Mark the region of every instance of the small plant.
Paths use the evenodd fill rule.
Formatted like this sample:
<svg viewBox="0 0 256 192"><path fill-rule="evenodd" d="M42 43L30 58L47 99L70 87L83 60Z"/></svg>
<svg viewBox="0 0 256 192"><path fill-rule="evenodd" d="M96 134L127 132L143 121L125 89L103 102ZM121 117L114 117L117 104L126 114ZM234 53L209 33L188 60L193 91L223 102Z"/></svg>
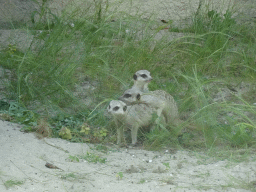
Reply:
<svg viewBox="0 0 256 192"><path fill-rule="evenodd" d="M68 158L73 162L79 162L79 158L76 156L72 156L70 154Z"/></svg>
<svg viewBox="0 0 256 192"><path fill-rule="evenodd" d="M107 153L108 151L108 147L104 145L100 144L96 146L95 149L104 153Z"/></svg>
<svg viewBox="0 0 256 192"><path fill-rule="evenodd" d="M62 127L59 133L59 135L61 138L70 140L72 137L72 135L70 129L69 129L66 127Z"/></svg>
<svg viewBox="0 0 256 192"><path fill-rule="evenodd" d="M169 163L163 163L163 164L166 168L167 171L168 169L169 171L170 167Z"/></svg>
<svg viewBox="0 0 256 192"><path fill-rule="evenodd" d="M100 158L99 156L92 153L87 152L87 154L83 156L80 157L83 159L84 159L89 162L95 163L99 162L100 163L105 163L106 162L106 158Z"/></svg>
<svg viewBox="0 0 256 192"><path fill-rule="evenodd" d="M120 180L123 178L123 172L118 172L116 175L117 179Z"/></svg>
<svg viewBox="0 0 256 192"><path fill-rule="evenodd" d="M0 119L6 121L11 121L15 119L12 117L7 113L0 113Z"/></svg>
<svg viewBox="0 0 256 192"><path fill-rule="evenodd" d="M146 182L146 179L141 179L139 182L139 184L142 184Z"/></svg>
<svg viewBox="0 0 256 192"><path fill-rule="evenodd" d="M11 105L7 102L3 100L0 100L0 111L8 111L8 110L10 106Z"/></svg>
<svg viewBox="0 0 256 192"><path fill-rule="evenodd" d="M96 141L102 141L104 137L105 138L107 136L107 132L108 132L105 128L101 128L100 130L99 128L95 130L93 134L94 137Z"/></svg>
<svg viewBox="0 0 256 192"><path fill-rule="evenodd" d="M76 173L67 173L69 174L65 174L61 175L61 179L69 181L72 181L70 182L74 181L85 180L83 179L87 176L85 175L84 175Z"/></svg>
<svg viewBox="0 0 256 192"><path fill-rule="evenodd" d="M24 181L12 180L6 180L8 181L4 182L4 186L8 189L16 185L20 185L24 184Z"/></svg>
<svg viewBox="0 0 256 192"><path fill-rule="evenodd" d="M8 47L7 51L6 52L10 55L12 55L17 51L15 43L13 46L13 44L9 44Z"/></svg>
<svg viewBox="0 0 256 192"><path fill-rule="evenodd" d="M175 182L173 180L175 179L172 177L167 177L160 180L163 181L161 182L171 185L175 185Z"/></svg>
<svg viewBox="0 0 256 192"><path fill-rule="evenodd" d="M63 175L62 174L61 179L70 180L71 177L71 180L78 178L77 177L74 173L70 173L68 174Z"/></svg>
<svg viewBox="0 0 256 192"><path fill-rule="evenodd" d="M91 129L90 128L88 124L87 123L83 123L81 127L80 133L85 133L83 134L88 135Z"/></svg>
<svg viewBox="0 0 256 192"><path fill-rule="evenodd" d="M4 111L5 112L0 115L2 119L21 123L25 125L21 130L29 132L32 131L36 130L34 129L37 124L37 120L39 116L38 114L30 110L27 110L23 105L18 102L11 102L9 103L1 100L0 103L0 111Z"/></svg>
<svg viewBox="0 0 256 192"><path fill-rule="evenodd" d="M49 124L46 119L40 118L37 123L37 126L35 126L36 132L36 136L40 139L46 137L50 137L52 134L52 130Z"/></svg>
<svg viewBox="0 0 256 192"><path fill-rule="evenodd" d="M54 131L58 132L62 127L67 127L71 129L80 129L81 133L86 133L87 129L87 124L83 124L81 119L75 116L69 115L70 114L57 113L59 114L51 119L50 118L50 122L54 127Z"/></svg>

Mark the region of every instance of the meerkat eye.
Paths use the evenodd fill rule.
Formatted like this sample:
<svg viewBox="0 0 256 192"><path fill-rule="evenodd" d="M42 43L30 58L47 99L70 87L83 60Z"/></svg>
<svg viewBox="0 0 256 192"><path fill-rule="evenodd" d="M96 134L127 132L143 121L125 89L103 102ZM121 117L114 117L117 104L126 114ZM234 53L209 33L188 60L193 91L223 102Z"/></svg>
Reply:
<svg viewBox="0 0 256 192"><path fill-rule="evenodd" d="M108 108L111 109L111 106L109 104Z"/></svg>
<svg viewBox="0 0 256 192"><path fill-rule="evenodd" d="M131 97L131 94L126 94L122 97L127 98Z"/></svg>
<svg viewBox="0 0 256 192"><path fill-rule="evenodd" d="M117 106L113 108L113 111L117 111L120 107Z"/></svg>
<svg viewBox="0 0 256 192"><path fill-rule="evenodd" d="M127 110L127 106L124 106L123 109L123 111L126 111Z"/></svg>
<svg viewBox="0 0 256 192"><path fill-rule="evenodd" d="M137 75L135 73L133 76L134 81L135 80L137 80Z"/></svg>
<svg viewBox="0 0 256 192"><path fill-rule="evenodd" d="M145 74L139 75L143 78L145 78L149 77Z"/></svg>
<svg viewBox="0 0 256 192"><path fill-rule="evenodd" d="M136 96L137 100L140 100L141 96L140 94L136 94L138 95Z"/></svg>

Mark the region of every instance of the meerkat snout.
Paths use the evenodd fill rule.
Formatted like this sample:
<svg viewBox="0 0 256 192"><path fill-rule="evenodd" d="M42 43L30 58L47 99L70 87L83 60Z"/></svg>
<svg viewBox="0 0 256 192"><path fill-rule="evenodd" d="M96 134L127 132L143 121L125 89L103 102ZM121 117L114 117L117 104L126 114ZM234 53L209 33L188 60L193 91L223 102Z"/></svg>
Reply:
<svg viewBox="0 0 256 192"><path fill-rule="evenodd" d="M121 108L117 106L113 108L113 111L118 111L119 108Z"/></svg>

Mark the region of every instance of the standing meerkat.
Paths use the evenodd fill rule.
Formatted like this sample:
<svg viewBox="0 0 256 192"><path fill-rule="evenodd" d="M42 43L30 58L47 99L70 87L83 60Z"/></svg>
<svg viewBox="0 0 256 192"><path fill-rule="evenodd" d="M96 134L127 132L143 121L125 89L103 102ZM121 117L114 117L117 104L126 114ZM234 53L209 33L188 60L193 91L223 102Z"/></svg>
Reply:
<svg viewBox="0 0 256 192"><path fill-rule="evenodd" d="M119 99L123 101L129 105L136 103L145 103L157 109L157 114L160 118L161 114L163 114L165 118L167 123L176 124L179 122L178 108L176 103L173 97L168 93L162 90L150 91L149 92L148 85L153 78L151 76L149 71L145 70L139 70L133 75L134 84L132 88L125 91L125 92Z"/></svg>
<svg viewBox="0 0 256 192"><path fill-rule="evenodd" d="M140 103L145 104L154 108L155 108L158 116L160 118L162 114L165 117L166 123L171 124L177 124L178 120L179 120L178 109L177 105L174 99L171 95L166 92L162 90L150 91L148 93L144 93L139 90L136 88L127 89L124 93L119 99L124 102L128 105L131 105Z"/></svg>
<svg viewBox="0 0 256 192"><path fill-rule="evenodd" d="M139 128L141 127L150 125L152 122L152 116L155 111L155 109L145 104L138 104L130 106L128 106L123 102L119 100L112 100L107 108L108 112L112 114L114 118L115 123L117 127L117 144L121 144L122 140L124 137L124 126L130 128L131 130L132 143L134 146L137 142L137 133Z"/></svg>
<svg viewBox="0 0 256 192"><path fill-rule="evenodd" d="M151 76L149 71L147 70L140 70L136 72L133 76L134 84L132 88L135 88L143 92L147 92L149 91L148 86L148 85L153 78Z"/></svg>

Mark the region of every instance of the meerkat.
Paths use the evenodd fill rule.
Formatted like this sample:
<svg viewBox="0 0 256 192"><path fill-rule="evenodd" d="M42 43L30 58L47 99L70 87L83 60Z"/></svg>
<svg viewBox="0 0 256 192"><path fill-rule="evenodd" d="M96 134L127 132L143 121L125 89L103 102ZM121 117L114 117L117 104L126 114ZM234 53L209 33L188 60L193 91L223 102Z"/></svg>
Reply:
<svg viewBox="0 0 256 192"><path fill-rule="evenodd" d="M145 70L139 70L133 75L134 84L132 88L125 91L125 92L119 99L125 102L126 104L130 105L136 103L145 103L154 107L157 109L157 115L159 116L164 115L166 119L166 122L169 123L177 124L177 120L179 119L178 114L178 108L176 103L174 99L171 95L164 91L163 90L149 91L148 86L148 85L153 78L151 76L149 71Z"/></svg>
<svg viewBox="0 0 256 192"><path fill-rule="evenodd" d="M148 86L148 85L153 78L151 76L149 71L145 70L140 70L136 72L133 76L134 84L132 88L137 89L143 92L147 92L149 91Z"/></svg>
<svg viewBox="0 0 256 192"><path fill-rule="evenodd" d="M177 124L178 118L179 120L178 109L177 104L172 96L166 92L162 90L150 91L148 93L144 93L139 90L139 89L135 88L131 88L131 89L126 90L122 96L118 99L124 102L128 105L132 105L140 103L145 104L154 108L155 108L157 113L158 117L164 116L167 124Z"/></svg>
<svg viewBox="0 0 256 192"><path fill-rule="evenodd" d="M121 144L122 140L124 137L124 126L129 128L131 129L132 145L135 145L137 142L137 133L139 128L141 127L150 125L152 122L152 116L155 111L155 109L145 104L137 104L129 106L125 105L127 104L122 101L118 100L112 100L109 105L107 109L107 111L113 115L115 123L117 127L117 144Z"/></svg>

